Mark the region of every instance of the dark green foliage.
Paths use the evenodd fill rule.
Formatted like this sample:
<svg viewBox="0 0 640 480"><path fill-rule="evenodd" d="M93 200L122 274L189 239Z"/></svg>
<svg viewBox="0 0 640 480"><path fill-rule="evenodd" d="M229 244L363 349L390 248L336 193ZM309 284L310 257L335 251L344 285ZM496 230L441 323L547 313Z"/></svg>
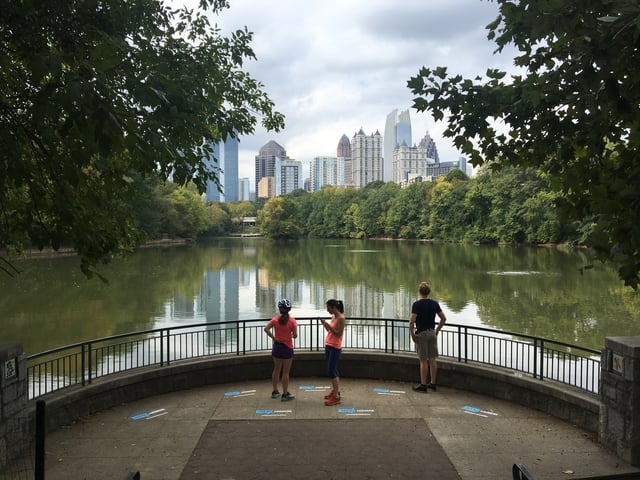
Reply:
<svg viewBox="0 0 640 480"><path fill-rule="evenodd" d="M593 247L600 259L616 261L625 284L638 287L640 267L640 144L640 9L636 0L519 1L497 0L499 16L488 27L488 38L496 43L499 51L509 44L519 51L513 62L524 73L509 78L504 71L486 70L486 78L465 79L458 75L449 75L446 67L423 68L407 82L415 96L414 106L417 110L430 112L436 120L447 120L445 134L477 166L488 162L493 169L508 165L536 168L548 174L555 193L541 203L553 203L559 207L565 224L578 225L582 242ZM513 211L504 220L518 223L526 213ZM557 229L546 221L543 234L551 239ZM502 236L511 236L514 229L508 225ZM525 239L532 234L524 230L516 236Z"/></svg>
<svg viewBox="0 0 640 480"><path fill-rule="evenodd" d="M142 239L132 205L141 184L135 178L158 174L162 180L171 179L180 186L192 182L201 193L209 180L218 181L214 172L208 170L202 159L209 154L210 144L228 136L253 133L259 116L266 129L282 129L283 118L257 82L242 69L244 60L255 57L250 47L251 35L246 29L234 32L229 38L223 37L202 10L175 9L155 0L104 1L50 0L43 2L19 1L3 2L0 11L0 209L0 250L17 253L30 246L59 248L63 244L74 247L82 257L82 269L87 275L98 262L108 262L112 255L131 250ZM199 7L219 12L228 2L202 0ZM184 232L197 227L184 225Z"/></svg>
<svg viewBox="0 0 640 480"><path fill-rule="evenodd" d="M302 233L302 227L297 223L298 213L298 208L294 198L285 195L269 199L262 210L258 213L258 220L260 232L267 237L275 239L292 239L299 238Z"/></svg>
<svg viewBox="0 0 640 480"><path fill-rule="evenodd" d="M319 191L303 195L290 195L269 200L259 220L269 222L262 232L277 239L278 235L290 236L291 226L280 228L276 224L282 220L294 224L300 235L321 238L353 238L384 237L426 239L457 242L527 244L550 243L575 243L579 235L574 226L563 226L555 206L556 195L550 187L549 176L533 169L505 168L499 171L486 170L470 180L463 172L438 178L435 182L415 183L401 189L397 184L378 182L361 190L333 187L326 187ZM287 215L281 206L284 199L295 204L296 208L290 207Z"/></svg>

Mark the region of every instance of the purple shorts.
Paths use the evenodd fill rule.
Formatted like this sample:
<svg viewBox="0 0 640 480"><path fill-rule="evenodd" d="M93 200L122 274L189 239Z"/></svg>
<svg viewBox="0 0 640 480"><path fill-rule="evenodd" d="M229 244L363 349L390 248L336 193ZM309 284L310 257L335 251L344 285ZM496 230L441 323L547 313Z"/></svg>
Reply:
<svg viewBox="0 0 640 480"><path fill-rule="evenodd" d="M290 359L293 357L294 351L293 349L282 343L273 343L272 350L272 356L279 359Z"/></svg>

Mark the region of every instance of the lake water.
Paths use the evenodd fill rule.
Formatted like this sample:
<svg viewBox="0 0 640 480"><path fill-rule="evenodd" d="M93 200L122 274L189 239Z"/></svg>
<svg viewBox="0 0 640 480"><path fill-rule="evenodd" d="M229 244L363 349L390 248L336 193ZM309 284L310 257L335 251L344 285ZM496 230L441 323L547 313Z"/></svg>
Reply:
<svg viewBox="0 0 640 480"><path fill-rule="evenodd" d="M276 313L276 302L282 297L292 300L294 317L326 316L325 301L330 297L345 301L347 317L408 318L412 302L417 298L417 285L425 279L433 283L432 297L439 301L451 323L488 327L539 336L600 349L606 336L640 335L640 294L622 284L613 268L596 262L591 269L583 270L591 261L588 252L528 247L523 248L438 244L408 241L358 240L303 240L277 243L261 238L227 238L190 246L144 249L99 269L109 283L83 277L77 257L19 260L13 264L23 272L15 277L0 275L0 342L20 341L29 355L76 342L118 334L173 325L243 319L268 319Z"/></svg>

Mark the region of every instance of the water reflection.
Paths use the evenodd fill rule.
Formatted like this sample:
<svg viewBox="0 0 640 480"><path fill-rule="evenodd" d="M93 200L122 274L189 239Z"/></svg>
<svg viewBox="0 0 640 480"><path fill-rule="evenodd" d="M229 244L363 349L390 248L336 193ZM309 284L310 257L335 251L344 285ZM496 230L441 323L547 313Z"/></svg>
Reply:
<svg viewBox="0 0 640 480"><path fill-rule="evenodd" d="M28 260L15 263L24 272L16 278L0 277L1 341L21 341L29 354L72 343L116 334L165 326L242 319L271 318L278 298L289 298L294 304L293 314L299 317L326 316L325 302L329 297L344 299L348 317L407 318L420 280L432 281L434 297L440 301L452 323L490 327L545 337L600 349L607 335L639 335L640 301L638 293L623 287L612 268L597 264L583 275L579 271L591 261L585 251L569 252L551 249L442 245L404 241L335 240L309 240L275 243L262 239L219 239L197 246L139 251L126 259L118 260L101 270L110 283L84 279L75 258Z"/></svg>

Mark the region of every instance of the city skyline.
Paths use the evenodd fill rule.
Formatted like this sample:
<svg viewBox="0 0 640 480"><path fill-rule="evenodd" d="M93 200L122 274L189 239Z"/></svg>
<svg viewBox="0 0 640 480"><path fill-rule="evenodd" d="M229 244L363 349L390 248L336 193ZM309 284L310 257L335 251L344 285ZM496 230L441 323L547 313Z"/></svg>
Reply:
<svg viewBox="0 0 640 480"><path fill-rule="evenodd" d="M344 133L350 139L362 128L367 135L384 131L386 115L394 109L410 111L414 139L420 138L428 131L436 143L441 162L456 161L460 154L442 134L447 125L412 109L413 97L406 82L423 67L446 66L451 75L459 74L469 78L484 76L489 67L519 74L513 66L513 49L507 46L504 53L493 55L497 45L487 39L486 27L498 14L497 3L478 0L406 0L401 7L379 0L364 2L357 0L328 0L321 2L234 0L230 7L211 18L225 35L245 27L253 34L252 46L257 58L244 64L250 74L264 85L264 89L274 102L276 109L285 115L286 128L281 132L267 132L258 125L254 134L240 138L239 161L239 177L253 178L254 158L261 146L272 140L285 147L289 155L303 163L305 178L309 176L310 161L316 156L334 156L336 144ZM175 3L192 3L196 0L175 0Z"/></svg>

